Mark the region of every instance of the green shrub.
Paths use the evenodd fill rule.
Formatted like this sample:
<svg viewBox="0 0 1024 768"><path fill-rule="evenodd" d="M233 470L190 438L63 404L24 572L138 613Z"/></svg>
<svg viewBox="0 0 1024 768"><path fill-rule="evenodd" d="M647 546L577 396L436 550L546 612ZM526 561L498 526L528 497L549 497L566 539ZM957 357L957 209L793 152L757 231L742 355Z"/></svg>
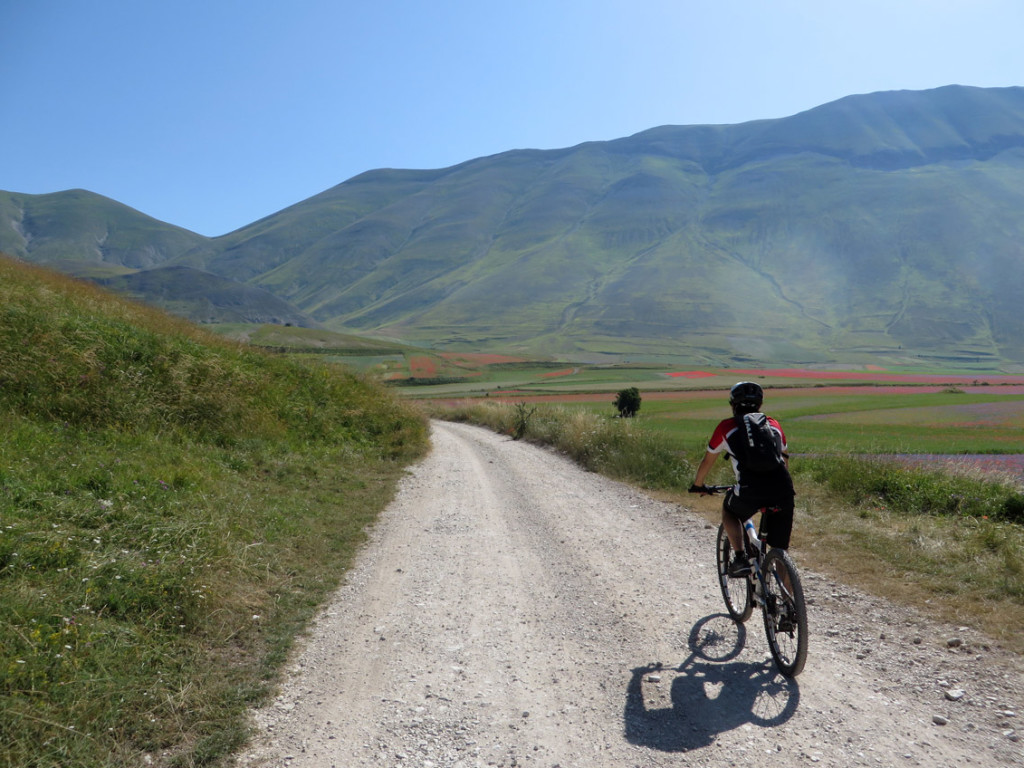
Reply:
<svg viewBox="0 0 1024 768"><path fill-rule="evenodd" d="M523 438L529 430L530 420L536 411L536 407L530 407L525 403L518 403L515 407L514 424L512 431L513 439L519 440Z"/></svg>
<svg viewBox="0 0 1024 768"><path fill-rule="evenodd" d="M827 457L801 458L793 463L796 471L809 475L815 481L854 504L879 503L897 512L905 514L930 514L999 519L1024 524L1024 495L1015 484L941 471L907 467L890 460L834 456Z"/></svg>
<svg viewBox="0 0 1024 768"><path fill-rule="evenodd" d="M641 396L638 387L631 387L622 390L617 394L613 403L617 410L620 417L627 418L635 417L639 411L641 406Z"/></svg>

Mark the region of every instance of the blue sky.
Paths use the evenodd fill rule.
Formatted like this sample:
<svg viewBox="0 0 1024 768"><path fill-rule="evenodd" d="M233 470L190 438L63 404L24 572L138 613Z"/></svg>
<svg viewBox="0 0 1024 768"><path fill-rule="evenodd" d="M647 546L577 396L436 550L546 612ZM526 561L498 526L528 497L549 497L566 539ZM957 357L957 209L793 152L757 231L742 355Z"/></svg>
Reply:
<svg viewBox="0 0 1024 768"><path fill-rule="evenodd" d="M662 124L735 123L790 115L848 95L886 90L925 89L954 83L987 87L1024 85L1024 2L1013 0L423 0L0 0L0 77L3 81L0 189L36 194L80 187L105 195L162 220L210 236L228 233L372 168L438 168L516 148L556 148L623 137Z"/></svg>

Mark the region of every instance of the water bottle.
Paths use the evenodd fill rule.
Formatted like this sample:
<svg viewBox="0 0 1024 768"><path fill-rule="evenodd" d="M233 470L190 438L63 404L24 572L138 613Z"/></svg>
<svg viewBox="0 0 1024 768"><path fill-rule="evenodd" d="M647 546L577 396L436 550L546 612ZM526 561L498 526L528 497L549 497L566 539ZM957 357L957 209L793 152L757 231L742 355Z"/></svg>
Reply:
<svg viewBox="0 0 1024 768"><path fill-rule="evenodd" d="M750 518L744 522L744 527L746 534L753 545L758 549L760 549L760 541L758 537L756 528Z"/></svg>

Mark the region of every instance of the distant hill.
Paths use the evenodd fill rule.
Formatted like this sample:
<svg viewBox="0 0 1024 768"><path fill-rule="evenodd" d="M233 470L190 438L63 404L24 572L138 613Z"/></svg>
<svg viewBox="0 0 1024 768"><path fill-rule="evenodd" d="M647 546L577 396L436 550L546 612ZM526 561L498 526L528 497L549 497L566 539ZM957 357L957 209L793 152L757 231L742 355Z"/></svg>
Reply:
<svg viewBox="0 0 1024 768"><path fill-rule="evenodd" d="M204 323L266 323L307 327L316 325L311 319L287 302L260 288L187 267L171 266L154 268L110 277L94 278L94 281L118 293L158 306L167 311Z"/></svg>
<svg viewBox="0 0 1024 768"><path fill-rule="evenodd" d="M436 171L382 170L368 172L226 236L209 240L78 192L39 196L0 194L0 249L33 261L79 258L140 269L181 265L264 289L324 326L455 348L480 348L579 356L683 357L698 363L911 363L1014 368L1024 360L1024 137L1024 88L985 89L953 86L922 92L891 92L849 97L788 118L721 126L663 126L615 141L587 143L563 150L515 150Z"/></svg>
<svg viewBox="0 0 1024 768"><path fill-rule="evenodd" d="M190 231L161 222L113 200L84 190L73 190L49 195L25 195L0 191L0 250L20 259L43 264L54 262L69 266L73 263L115 265L135 269L151 268L190 251L201 250L209 244L207 239Z"/></svg>
<svg viewBox="0 0 1024 768"><path fill-rule="evenodd" d="M110 199L81 189L49 195L22 195L0 192L0 252L100 283L110 289L199 322L242 322L291 324L305 326L316 324L307 316L284 300L258 287L186 267L168 265L181 256L214 253L212 241L195 233L163 223Z"/></svg>

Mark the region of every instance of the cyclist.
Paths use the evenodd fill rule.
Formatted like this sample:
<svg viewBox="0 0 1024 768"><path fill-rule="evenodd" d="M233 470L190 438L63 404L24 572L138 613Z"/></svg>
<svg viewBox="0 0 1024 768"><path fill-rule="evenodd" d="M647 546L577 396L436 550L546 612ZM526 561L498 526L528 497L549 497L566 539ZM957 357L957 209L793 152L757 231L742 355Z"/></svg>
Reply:
<svg viewBox="0 0 1024 768"><path fill-rule="evenodd" d="M735 556L729 567L729 575L736 577L747 575L752 569L744 547L742 524L759 510L766 507L773 508L766 521L765 540L770 547L788 549L792 529L795 491L788 469L788 448L785 435L777 420L765 416L745 418L748 414L760 414L763 398L763 389L754 382L739 382L732 387L729 401L734 415L718 423L709 441L706 452L696 472L694 483L690 491L704 494L706 478L719 455L728 455L733 465L736 482L726 493L723 503L722 521ZM773 438L774 445L767 445L760 455L755 453L753 431L762 423L769 441ZM775 453L774 461L764 453Z"/></svg>

